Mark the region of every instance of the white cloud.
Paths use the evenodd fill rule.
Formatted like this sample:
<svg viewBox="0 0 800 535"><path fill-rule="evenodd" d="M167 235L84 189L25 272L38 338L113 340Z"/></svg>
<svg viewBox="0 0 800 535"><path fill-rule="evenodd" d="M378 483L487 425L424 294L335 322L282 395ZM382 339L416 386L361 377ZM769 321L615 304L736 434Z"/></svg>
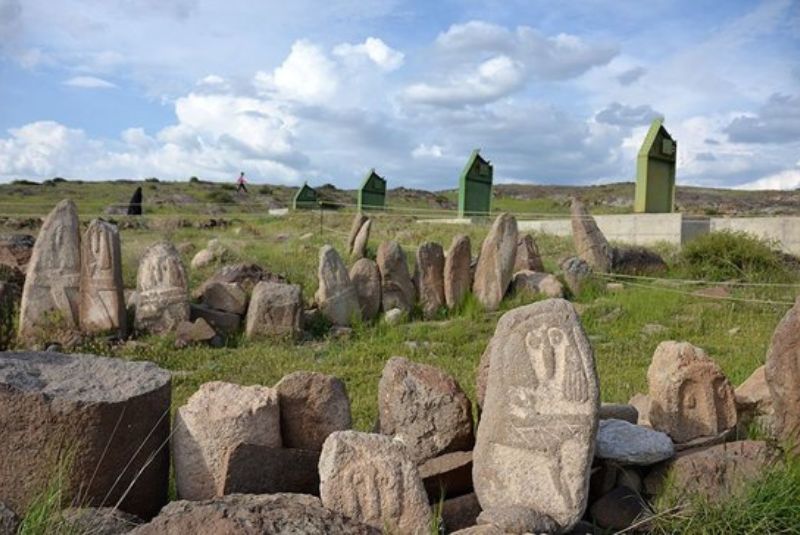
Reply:
<svg viewBox="0 0 800 535"><path fill-rule="evenodd" d="M299 102L313 104L322 103L330 99L335 93L339 83L335 64L331 61L320 47L306 40L299 40L293 44L289 56L271 73L260 71L255 75L254 82L258 88L264 91L275 91L282 98Z"/></svg>
<svg viewBox="0 0 800 535"><path fill-rule="evenodd" d="M222 77L214 74L210 74L198 80L197 85L204 86L221 86L226 84L226 80Z"/></svg>
<svg viewBox="0 0 800 535"><path fill-rule="evenodd" d="M740 185L737 189L752 190L783 190L800 188L800 169L788 169L783 171L763 177L757 180Z"/></svg>
<svg viewBox="0 0 800 535"><path fill-rule="evenodd" d="M116 88L116 85L106 80L92 76L75 76L63 82L63 85L80 88L97 89L101 89Z"/></svg>
<svg viewBox="0 0 800 535"><path fill-rule="evenodd" d="M52 121L38 121L10 130L10 137L5 139L0 138L0 175L9 178L17 176L28 177L51 177L72 166L71 161L78 154L88 162L97 156L95 144L89 142L81 130L71 129Z"/></svg>
<svg viewBox="0 0 800 535"><path fill-rule="evenodd" d="M365 57L372 61L384 71L393 71L401 67L404 61L404 54L388 46L385 42L378 38L372 37L368 37L363 43L354 45L349 43L344 43L336 46L333 50L334 55L345 58L352 57Z"/></svg>
<svg viewBox="0 0 800 535"><path fill-rule="evenodd" d="M423 143L415 147L411 153L412 157L416 159L427 158L441 158L443 155L443 151L442 147L436 144L427 145Z"/></svg>

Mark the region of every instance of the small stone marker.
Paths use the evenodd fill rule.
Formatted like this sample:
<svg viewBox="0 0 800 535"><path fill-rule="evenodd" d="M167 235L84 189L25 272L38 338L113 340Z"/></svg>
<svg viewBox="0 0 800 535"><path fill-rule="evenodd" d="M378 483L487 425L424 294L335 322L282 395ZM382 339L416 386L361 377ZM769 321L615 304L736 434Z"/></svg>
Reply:
<svg viewBox="0 0 800 535"><path fill-rule="evenodd" d="M67 329L76 329L79 324L80 236L77 209L71 200L63 200L57 204L45 219L35 243L28 266L22 295L19 325L19 334L21 339L30 340L46 333L41 331L60 324Z"/></svg>
<svg viewBox="0 0 800 535"><path fill-rule="evenodd" d="M471 246L469 237L465 235L456 235L453 240L446 254L444 269L444 291L446 304L451 310L459 306L470 291L472 286L471 263Z"/></svg>
<svg viewBox="0 0 800 535"><path fill-rule="evenodd" d="M589 476L595 447L599 405L599 388L592 349L572 304L562 299L551 299L510 310L501 317L486 352L490 360L486 393L473 456L473 479L476 493L484 510L514 508L535 513L543 520L552 519L562 531L567 531L580 520L587 505Z"/></svg>
<svg viewBox="0 0 800 535"><path fill-rule="evenodd" d="M426 242L419 246L416 253L416 265L414 280L423 314L424 319L432 319L441 308L445 306L444 285L444 270L445 258L443 249L438 243Z"/></svg>
<svg viewBox="0 0 800 535"><path fill-rule="evenodd" d="M398 243L394 241L380 243L377 254L377 263L380 271L382 283L382 297L383 309L387 311L394 308L398 308L407 313L411 311L415 300L415 292L409 272L405 253Z"/></svg>
<svg viewBox="0 0 800 535"><path fill-rule="evenodd" d="M126 329L126 316L122 275L122 263L120 239L117 227L104 221L95 219L89 225L84 235L82 245L80 291L80 323L82 331L86 333L101 333L115 330L119 335L124 336Z"/></svg>
<svg viewBox="0 0 800 535"><path fill-rule="evenodd" d="M577 199L573 199L571 207L571 222L574 243L579 257L588 263L593 270L603 273L611 271L613 250L597 225L593 217L589 215L582 202Z"/></svg>
<svg viewBox="0 0 800 535"><path fill-rule="evenodd" d="M660 344L655 351L647 376L651 403L649 420L653 428L667 433L677 443L684 443L700 437L716 436L736 426L737 418L734 389L720 368L703 350L685 342L666 341Z"/></svg>
<svg viewBox="0 0 800 535"><path fill-rule="evenodd" d="M297 336L301 331L303 306L300 286L294 285L261 281L254 288L247 314L245 331L248 338L252 338L263 335L268 336Z"/></svg>
<svg viewBox="0 0 800 535"><path fill-rule="evenodd" d="M537 246L533 238L529 233L519 238L517 245L516 257L513 271L516 272L526 270L541 272L545 271L543 263Z"/></svg>
<svg viewBox="0 0 800 535"><path fill-rule="evenodd" d="M161 241L149 247L145 252L140 262L137 277L137 288L138 298L135 317L135 330L157 334L161 334L174 330L179 323L189 319L188 282L185 270L179 255L173 245Z"/></svg>
<svg viewBox="0 0 800 535"><path fill-rule="evenodd" d="M387 436L350 431L339 431L330 435L324 445L319 463L320 483L320 493L323 505L355 520L389 532L413 535L429 534L432 517L426 494L416 464L408 457L406 447Z"/></svg>
<svg viewBox="0 0 800 535"><path fill-rule="evenodd" d="M795 453L800 453L800 298L784 316L774 331L767 354L765 369L766 380L772 397L773 424L779 438L789 443Z"/></svg>
<svg viewBox="0 0 800 535"><path fill-rule="evenodd" d="M375 319L380 311L381 305L381 281L380 272L376 262L370 259L365 258L361 258L354 263L349 272L350 278L355 288L361 312L362 319L369 321Z"/></svg>
<svg viewBox="0 0 800 535"><path fill-rule="evenodd" d="M473 283L473 291L476 297L488 311L496 311L505 295L511 281L516 255L518 233L516 220L511 214L503 213L496 218L489 232L482 245Z"/></svg>
<svg viewBox="0 0 800 535"><path fill-rule="evenodd" d="M325 245L320 249L318 273L319 285L315 297L322 313L333 325L342 326L350 326L355 321L360 320L360 308L357 294L344 263L334 248L329 245Z"/></svg>
<svg viewBox="0 0 800 535"><path fill-rule="evenodd" d="M243 315L246 311L247 305L247 295L243 289L237 284L233 283L214 282L206 287L203 297L203 303L207 306L213 309L235 314Z"/></svg>
<svg viewBox="0 0 800 535"><path fill-rule="evenodd" d="M353 259L358 259L366 256L367 248L372 224L372 220L368 219L360 228L355 238L350 256Z"/></svg>

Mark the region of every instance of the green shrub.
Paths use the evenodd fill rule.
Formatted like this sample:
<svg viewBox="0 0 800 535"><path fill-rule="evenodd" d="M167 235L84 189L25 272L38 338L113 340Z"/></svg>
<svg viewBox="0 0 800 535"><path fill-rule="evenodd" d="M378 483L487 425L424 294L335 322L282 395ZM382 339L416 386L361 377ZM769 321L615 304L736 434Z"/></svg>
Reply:
<svg viewBox="0 0 800 535"><path fill-rule="evenodd" d="M190 183L198 183L199 181L198 177L194 176L191 176L189 180Z"/></svg>
<svg viewBox="0 0 800 535"><path fill-rule="evenodd" d="M213 190L208 193L207 197L209 201L220 204L229 204L235 202L231 194L226 191L222 190Z"/></svg>
<svg viewBox="0 0 800 535"><path fill-rule="evenodd" d="M258 188L258 193L264 195L271 195L273 191L273 188L267 185L263 185Z"/></svg>
<svg viewBox="0 0 800 535"><path fill-rule="evenodd" d="M145 179L145 182L152 183L158 183L161 181L156 177L150 177Z"/></svg>
<svg viewBox="0 0 800 535"><path fill-rule="evenodd" d="M750 281L768 281L785 279L789 274L781 255L772 243L744 232L720 231L701 236L686 245L679 256L679 266L688 278L721 281L733 279L742 279Z"/></svg>

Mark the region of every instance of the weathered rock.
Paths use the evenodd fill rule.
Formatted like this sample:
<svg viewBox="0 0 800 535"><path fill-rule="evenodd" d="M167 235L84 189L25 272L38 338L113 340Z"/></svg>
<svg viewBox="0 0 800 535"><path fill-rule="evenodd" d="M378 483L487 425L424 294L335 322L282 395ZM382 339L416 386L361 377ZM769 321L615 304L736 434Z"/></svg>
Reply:
<svg viewBox="0 0 800 535"><path fill-rule="evenodd" d="M643 488L643 484L641 475L635 467L620 467L617 473L617 478L616 480L617 486L625 486L637 493L641 495Z"/></svg>
<svg viewBox="0 0 800 535"><path fill-rule="evenodd" d="M242 319L240 315L210 308L206 306L197 304L190 304L190 321L196 321L201 318L208 323L216 332L226 335L232 335L238 333L241 327Z"/></svg>
<svg viewBox="0 0 800 535"><path fill-rule="evenodd" d="M684 495L698 495L712 502L722 502L733 494L741 491L746 483L762 476L766 467L777 460L776 452L764 441L745 440L727 443L705 448L684 451L678 454L674 460L660 464L652 470L645 479L645 489L652 494L659 494L663 489L663 484L667 471L670 471L673 484Z"/></svg>
<svg viewBox="0 0 800 535"><path fill-rule="evenodd" d="M254 289L247 312L245 332L248 339L263 335L270 336L298 336L302 329L302 319L303 305L300 287L296 285L268 282L259 282Z"/></svg>
<svg viewBox="0 0 800 535"><path fill-rule="evenodd" d="M406 317L407 313L402 310L398 308L393 308L386 311L384 318L386 323L390 325L397 325L403 322Z"/></svg>
<svg viewBox="0 0 800 535"><path fill-rule="evenodd" d="M421 462L446 452L472 449L474 442L470 402L455 379L440 369L427 365L413 362L401 357L392 357L385 365L379 384L379 401L380 429L382 433L391 435L408 447L411 459Z"/></svg>
<svg viewBox="0 0 800 535"><path fill-rule="evenodd" d="M355 238L350 256L353 259L357 259L364 258L366 255L372 222L369 218L360 228Z"/></svg>
<svg viewBox="0 0 800 535"><path fill-rule="evenodd" d="M368 321L375 319L380 311L381 305L381 281L380 272L376 262L370 259L365 258L361 258L354 263L350 270L349 275L352 283L355 288L361 312L361 318Z"/></svg>
<svg viewBox="0 0 800 535"><path fill-rule="evenodd" d="M595 454L598 458L612 460L624 465L651 465L672 457L675 451L672 441L667 434L647 427L635 425L623 420L608 419L600 421L597 436L597 442Z"/></svg>
<svg viewBox="0 0 800 535"><path fill-rule="evenodd" d="M358 521L391 532L417 535L428 534L431 523L431 510L415 463L409 458L405 447L387 436L349 431L339 431L330 435L324 444L319 465L321 498L323 505Z"/></svg>
<svg viewBox="0 0 800 535"><path fill-rule="evenodd" d="M263 281L281 283L285 283L286 279L279 275L270 272L264 269L260 265L249 263L240 263L223 266L205 281L200 286L192 295L196 298L202 298L208 286L217 282L238 284L247 294L251 293L257 283Z"/></svg>
<svg viewBox="0 0 800 535"><path fill-rule="evenodd" d="M10 235L0 235L0 265L4 265L16 270L24 274L32 254L35 242L35 238L31 235L25 234L12 234Z"/></svg>
<svg viewBox="0 0 800 535"><path fill-rule="evenodd" d="M446 254L443 277L445 301L449 309L457 308L462 303L472 286L471 259L471 246L469 237L465 235L456 235L453 240Z"/></svg>
<svg viewBox="0 0 800 535"><path fill-rule="evenodd" d="M64 533L88 534L97 535L119 535L127 533L143 523L140 518L111 507L97 507L75 508L71 507L62 511L61 516L63 523Z"/></svg>
<svg viewBox="0 0 800 535"><path fill-rule="evenodd" d="M19 322L19 335L22 340L32 341L40 338L53 328L76 329L79 324L79 314L80 244L79 223L76 205L71 200L62 200L46 217L36 240L28 266L23 290Z"/></svg>
<svg viewBox="0 0 800 535"><path fill-rule="evenodd" d="M765 366L759 366L748 379L735 389L735 397L739 426L745 432L750 423L755 423L763 430L770 434L774 431L773 426L773 414L772 397L767 383Z"/></svg>
<svg viewBox="0 0 800 535"><path fill-rule="evenodd" d="M513 271L517 272L525 270L529 271L544 272L545 270L538 248L533 238L530 234L525 234L519 238L517 244L516 257Z"/></svg>
<svg viewBox="0 0 800 535"><path fill-rule="evenodd" d="M170 453L166 447L169 436L170 374L149 362L135 362L89 355L66 355L49 352L0 352L0 427L3 437L0 441L0 500L16 511L24 511L51 480L64 447L71 447L71 476L62 489L66 499L79 493L84 504L91 506L121 502L120 509L143 518L151 518L166 503Z"/></svg>
<svg viewBox="0 0 800 535"><path fill-rule="evenodd" d="M15 535L17 534L20 521L19 517L10 509L0 501L0 535Z"/></svg>
<svg viewBox="0 0 800 535"><path fill-rule="evenodd" d="M489 360L488 384L473 459L473 483L484 510L505 507L529 509L554 520L564 532L578 522L586 506L589 478L598 424L599 390L592 349L572 305L563 299L552 299L511 310L502 316L487 349Z"/></svg>
<svg viewBox="0 0 800 535"><path fill-rule="evenodd" d="M650 397L644 394L637 393L629 400L629 404L637 410L638 415L637 424L639 425L652 427L650 421L650 412L651 402Z"/></svg>
<svg viewBox="0 0 800 535"><path fill-rule="evenodd" d="M204 248L197 252L193 257L190 264L192 269L198 269L203 268L212 264L216 260L214 252L206 248Z"/></svg>
<svg viewBox="0 0 800 535"><path fill-rule="evenodd" d="M430 459L419 466L419 472L429 499L430 503L438 503L441 498L457 496L472 492L473 488L472 481L472 451L455 451Z"/></svg>
<svg viewBox="0 0 800 535"><path fill-rule="evenodd" d="M216 331L211 327L207 321L202 318L198 318L193 322L185 321L180 323L176 329L176 347L185 347L197 343L208 343L217 335Z"/></svg>
<svg viewBox="0 0 800 535"><path fill-rule="evenodd" d="M319 258L318 276L319 284L315 299L322 313L333 325L344 326L349 326L355 321L360 320L360 308L357 294L344 263L334 248L329 245L325 245L320 249Z"/></svg>
<svg viewBox="0 0 800 535"><path fill-rule="evenodd" d="M506 532L495 526L490 524L485 524L483 525L477 525L465 528L452 533L452 535L506 535Z"/></svg>
<svg viewBox="0 0 800 535"><path fill-rule="evenodd" d="M319 495L319 476L318 472L319 452L292 448L275 448L256 444L240 443L228 450L222 466L223 482L221 494L269 494L285 492L314 495Z"/></svg>
<svg viewBox="0 0 800 535"><path fill-rule="evenodd" d="M660 273L667 269L667 264L659 254L646 248L637 246L635 247L612 248L612 265L614 273L619 273L635 275L650 275Z"/></svg>
<svg viewBox="0 0 800 535"><path fill-rule="evenodd" d="M120 239L117 227L104 221L96 219L89 224L82 241L79 315L81 331L92 334L114 331L124 337L127 327L122 274L122 263Z"/></svg>
<svg viewBox="0 0 800 535"><path fill-rule="evenodd" d="M514 534L543 533L555 533L560 531L558 523L548 516L534 509L518 505L505 506L501 505L490 508L484 508L478 517L478 524L488 524L499 528L502 532Z"/></svg>
<svg viewBox="0 0 800 535"><path fill-rule="evenodd" d="M281 447L280 416L277 393L274 389L258 386L245 386L215 381L202 385L176 413L172 442L177 495L182 499L200 500L222 495L225 483L224 463L231 449L242 442L275 448Z"/></svg>
<svg viewBox="0 0 800 535"><path fill-rule="evenodd" d="M398 308L405 313L411 312L415 298L415 293L412 281L409 273L405 254L399 244L394 241L380 243L377 254L377 263L381 275L382 287L382 301L383 309L387 311L394 308Z"/></svg>
<svg viewBox="0 0 800 535"><path fill-rule="evenodd" d="M164 508L159 515L149 523L134 530L130 535L216 535L225 534L248 535L279 535L292 534L315 535L380 535L380 529L372 528L322 506L318 498L299 494L265 494L261 495L231 494L213 500L195 501L174 501Z"/></svg>
<svg viewBox="0 0 800 535"><path fill-rule="evenodd" d="M610 271L612 266L612 250L607 240L598 227L593 217L589 215L582 203L577 199L573 199L571 207L571 219L573 239L579 257L588 263L593 270L603 273Z"/></svg>
<svg viewBox="0 0 800 535"><path fill-rule="evenodd" d="M473 292L480 303L489 311L497 310L509 286L513 272L517 246L518 231L516 219L511 214L503 213L496 218L487 236L483 242L473 282Z"/></svg>
<svg viewBox="0 0 800 535"><path fill-rule="evenodd" d="M599 414L600 420L609 419L623 420L634 424L638 424L638 411L636 407L630 404L607 403L603 402L600 407Z"/></svg>
<svg viewBox="0 0 800 535"><path fill-rule="evenodd" d="M354 251L354 245L360 230L369 219L363 212L357 212L354 216L348 236L347 247L347 254L352 255Z"/></svg>
<svg viewBox="0 0 800 535"><path fill-rule="evenodd" d="M647 374L651 403L649 419L655 429L666 432L677 443L686 442L700 437L717 435L736 426L737 418L733 387L715 362L701 349L684 342L663 342L657 347Z"/></svg>
<svg viewBox="0 0 800 535"><path fill-rule="evenodd" d="M778 437L789 444L795 453L800 453L800 298L795 304L783 317L774 331L767 354L765 374L772 400L774 429Z"/></svg>
<svg viewBox="0 0 800 535"><path fill-rule="evenodd" d="M564 279L570 291L573 295L577 295L581 292L584 285L591 275L591 268L588 263L578 257L571 257L562 262L560 266L562 270Z"/></svg>
<svg viewBox="0 0 800 535"><path fill-rule="evenodd" d="M299 371L285 376L275 386L279 398L282 440L285 447L317 451L321 451L326 438L333 432L350 429L352 424L349 397L344 383L338 378L320 373Z"/></svg>
<svg viewBox="0 0 800 535"><path fill-rule="evenodd" d="M547 273L537 272L527 270L514 273L511 285L512 291L517 294L523 293L527 293L532 295L541 294L551 298L557 298L565 296L563 286L559 280L553 275Z"/></svg>
<svg viewBox="0 0 800 535"><path fill-rule="evenodd" d="M616 530L623 530L632 525L642 514L645 510L645 505L641 497L628 487L619 486L593 504L590 510L593 519L600 527Z"/></svg>
<svg viewBox="0 0 800 535"><path fill-rule="evenodd" d="M137 275L137 286L138 300L135 313L135 330L157 334L161 334L174 330L179 323L189 319L188 281L184 267L176 250L170 243L160 242L149 247L145 252L140 262Z"/></svg>
<svg viewBox="0 0 800 535"><path fill-rule="evenodd" d="M445 258L443 249L438 243L426 242L419 246L416 253L416 267L414 275L414 281L422 310L424 319L433 319L440 309L445 306L444 283L444 270Z"/></svg>
<svg viewBox="0 0 800 535"><path fill-rule="evenodd" d="M204 304L210 308L234 314L242 315L246 312L247 304L247 294L238 284L232 283L213 282L207 286L202 298Z"/></svg>
<svg viewBox="0 0 800 535"><path fill-rule="evenodd" d="M12 285L8 283L0 281L0 351L3 351L12 346L15 338L15 319L18 306L15 298Z"/></svg>
<svg viewBox="0 0 800 535"><path fill-rule="evenodd" d="M458 530L464 529L475 525L481 512L481 508L476 495L472 493L447 499L442 502L441 509L441 522L445 529L445 533L452 533Z"/></svg>

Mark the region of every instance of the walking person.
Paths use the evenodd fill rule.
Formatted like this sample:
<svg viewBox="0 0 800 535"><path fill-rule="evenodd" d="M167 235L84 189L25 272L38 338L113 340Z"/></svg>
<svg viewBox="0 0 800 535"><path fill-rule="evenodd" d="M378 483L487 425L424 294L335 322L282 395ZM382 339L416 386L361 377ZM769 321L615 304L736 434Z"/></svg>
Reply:
<svg viewBox="0 0 800 535"><path fill-rule="evenodd" d="M245 193L249 193L245 185L246 184L246 180L244 172L241 172L239 177L237 180L237 192L239 192L244 191Z"/></svg>

